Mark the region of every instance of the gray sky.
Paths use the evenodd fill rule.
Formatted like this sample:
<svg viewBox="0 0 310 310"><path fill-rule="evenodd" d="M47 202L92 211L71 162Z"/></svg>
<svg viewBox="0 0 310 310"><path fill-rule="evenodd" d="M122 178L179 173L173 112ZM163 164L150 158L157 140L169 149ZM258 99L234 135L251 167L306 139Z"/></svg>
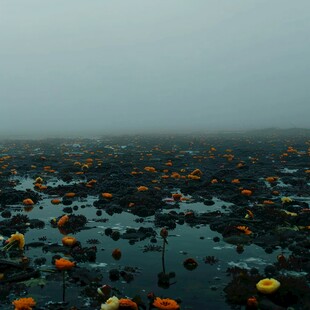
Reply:
<svg viewBox="0 0 310 310"><path fill-rule="evenodd" d="M0 0L0 134L14 133L29 134L35 131L54 134L87 133L127 133L161 131L187 131L223 129L240 129L270 127L309 127L310 109L310 0L304 0L100 0L30 0L24 1Z"/></svg>

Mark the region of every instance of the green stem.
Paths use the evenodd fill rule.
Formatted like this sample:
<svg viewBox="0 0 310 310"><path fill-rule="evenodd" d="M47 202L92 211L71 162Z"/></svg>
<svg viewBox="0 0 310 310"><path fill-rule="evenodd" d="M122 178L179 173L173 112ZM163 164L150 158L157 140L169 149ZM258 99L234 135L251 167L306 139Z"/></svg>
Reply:
<svg viewBox="0 0 310 310"><path fill-rule="evenodd" d="M9 243L3 247L3 250L8 251L14 246L19 243L18 242L17 240L13 240L13 241Z"/></svg>

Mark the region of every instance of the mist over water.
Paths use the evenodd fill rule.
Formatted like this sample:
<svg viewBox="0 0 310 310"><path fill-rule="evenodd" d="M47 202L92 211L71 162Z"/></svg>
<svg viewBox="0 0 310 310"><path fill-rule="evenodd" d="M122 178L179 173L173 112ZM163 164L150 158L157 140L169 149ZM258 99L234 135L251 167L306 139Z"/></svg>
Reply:
<svg viewBox="0 0 310 310"><path fill-rule="evenodd" d="M25 3L14 1L1 1L0 6L0 135L7 137L39 137L113 134L160 133L181 133L242 130L271 127L289 128L296 127L309 128L309 94L310 44L308 38L310 27L310 3L306 0L295 2L284 0L266 1L211 1L207 0L187 1L174 0L168 1L74 1L46 1L30 0Z"/></svg>

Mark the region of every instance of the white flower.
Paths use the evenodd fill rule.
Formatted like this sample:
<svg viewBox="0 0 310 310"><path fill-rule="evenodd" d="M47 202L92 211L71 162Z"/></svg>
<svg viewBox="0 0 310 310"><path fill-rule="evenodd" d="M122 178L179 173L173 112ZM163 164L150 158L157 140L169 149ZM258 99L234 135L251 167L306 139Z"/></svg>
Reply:
<svg viewBox="0 0 310 310"><path fill-rule="evenodd" d="M101 305L101 310L117 310L119 307L119 299L115 296L114 296L110 298L106 301L106 303Z"/></svg>

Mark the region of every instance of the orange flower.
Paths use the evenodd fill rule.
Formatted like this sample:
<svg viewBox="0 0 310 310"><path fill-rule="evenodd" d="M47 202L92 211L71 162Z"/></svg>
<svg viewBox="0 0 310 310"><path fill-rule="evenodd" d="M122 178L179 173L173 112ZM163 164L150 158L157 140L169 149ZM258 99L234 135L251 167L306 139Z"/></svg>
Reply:
<svg viewBox="0 0 310 310"><path fill-rule="evenodd" d="M153 303L153 306L160 310L178 310L180 308L176 301L172 299L167 298L163 299L156 297Z"/></svg>
<svg viewBox="0 0 310 310"><path fill-rule="evenodd" d="M245 196L251 196L252 195L252 191L251 190L247 190L245 189L241 191L241 194Z"/></svg>
<svg viewBox="0 0 310 310"><path fill-rule="evenodd" d="M129 299L119 299L119 309L127 309L138 310L138 308L137 304L133 301Z"/></svg>
<svg viewBox="0 0 310 310"><path fill-rule="evenodd" d="M69 220L69 216L67 215L62 216L60 219L59 218L57 225L59 226L57 227L61 227L64 226Z"/></svg>
<svg viewBox="0 0 310 310"><path fill-rule="evenodd" d="M193 175L197 175L201 176L203 174L201 170L200 169L196 169L189 174Z"/></svg>
<svg viewBox="0 0 310 310"><path fill-rule="evenodd" d="M140 186L136 189L138 189L138 191L147 191L148 189L148 187L144 186Z"/></svg>
<svg viewBox="0 0 310 310"><path fill-rule="evenodd" d="M252 231L246 226L237 226L236 228L241 231L242 231L247 235L253 234L252 233Z"/></svg>
<svg viewBox="0 0 310 310"><path fill-rule="evenodd" d="M263 204L271 205L275 203L274 202L270 200L265 200L264 199Z"/></svg>
<svg viewBox="0 0 310 310"><path fill-rule="evenodd" d="M63 258L59 258L61 259L56 259L55 261L55 265L58 270L68 270L72 269L75 265L75 263L65 259Z"/></svg>
<svg viewBox="0 0 310 310"><path fill-rule="evenodd" d="M234 184L239 184L240 182L240 180L238 179L234 179L230 182Z"/></svg>
<svg viewBox="0 0 310 310"><path fill-rule="evenodd" d="M24 205L34 205L34 203L32 199L28 198L26 199L24 199L23 202Z"/></svg>
<svg viewBox="0 0 310 310"><path fill-rule="evenodd" d="M66 236L62 238L62 241L63 245L68 246L72 246L77 243L77 239L71 236Z"/></svg>
<svg viewBox="0 0 310 310"><path fill-rule="evenodd" d="M189 174L188 176L187 174L187 178L193 180L200 180L200 176L196 175Z"/></svg>
<svg viewBox="0 0 310 310"><path fill-rule="evenodd" d="M16 310L31 310L36 304L35 300L33 298L29 297L30 298L21 298L13 301L12 304L14 305L15 309Z"/></svg>
<svg viewBox="0 0 310 310"><path fill-rule="evenodd" d="M146 166L145 168L144 166L144 170L148 171L149 172L156 172L156 169L153 167Z"/></svg>
<svg viewBox="0 0 310 310"><path fill-rule="evenodd" d="M52 204L56 204L56 205L61 203L61 200L56 198L54 199L52 199L51 202Z"/></svg>
<svg viewBox="0 0 310 310"><path fill-rule="evenodd" d="M278 177L272 176L274 177L270 176L272 177L266 177L265 180L270 183L273 183L278 180Z"/></svg>
<svg viewBox="0 0 310 310"><path fill-rule="evenodd" d="M65 194L65 197L72 198L76 196L77 195L73 192L69 192Z"/></svg>
<svg viewBox="0 0 310 310"><path fill-rule="evenodd" d="M111 199L113 196L111 193L105 192L103 194L102 192L102 197L107 199Z"/></svg>

